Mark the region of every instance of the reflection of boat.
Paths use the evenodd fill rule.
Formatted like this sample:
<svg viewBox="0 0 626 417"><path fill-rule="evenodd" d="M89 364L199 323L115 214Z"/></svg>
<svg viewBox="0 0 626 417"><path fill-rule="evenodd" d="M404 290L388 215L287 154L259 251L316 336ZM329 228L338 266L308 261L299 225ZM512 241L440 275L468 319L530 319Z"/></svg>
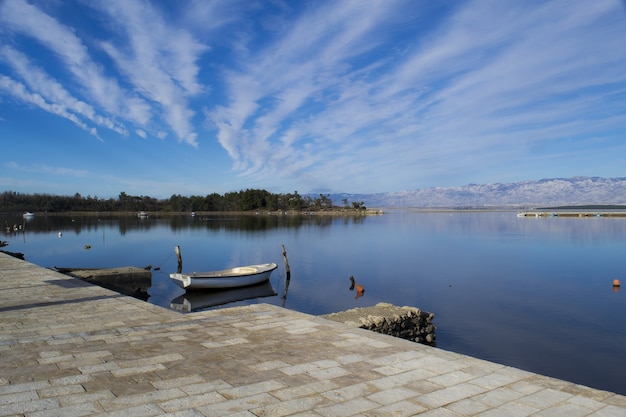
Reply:
<svg viewBox="0 0 626 417"><path fill-rule="evenodd" d="M257 284L268 280L273 270L278 267L275 263L261 264L237 267L225 270L206 272L194 272L189 274L175 273L170 274L170 278L179 286L186 289L199 289L234 288L247 286Z"/></svg>
<svg viewBox="0 0 626 417"><path fill-rule="evenodd" d="M27 212L29 211L23 213L23 218L31 218L35 216L35 214L31 212Z"/></svg>
<svg viewBox="0 0 626 417"><path fill-rule="evenodd" d="M265 297L275 296L276 294L268 280L263 283L240 288L190 292L177 297L170 302L170 308L184 312L188 312L239 301Z"/></svg>

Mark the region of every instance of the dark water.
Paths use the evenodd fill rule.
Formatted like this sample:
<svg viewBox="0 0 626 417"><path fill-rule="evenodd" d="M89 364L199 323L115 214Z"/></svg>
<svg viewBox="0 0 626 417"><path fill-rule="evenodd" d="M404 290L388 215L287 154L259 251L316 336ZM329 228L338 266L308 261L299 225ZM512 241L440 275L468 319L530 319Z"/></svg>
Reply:
<svg viewBox="0 0 626 417"><path fill-rule="evenodd" d="M278 295L234 304L265 302L316 315L384 302L418 307L435 313L438 347L626 395L626 287L615 293L611 282L618 277L626 286L626 218L517 218L513 212L470 213L419 213L400 211L362 218L233 216L201 218L183 217L116 218L98 217L36 217L24 223L24 230L3 236L11 245L2 249L25 253L26 260L43 266L83 267L152 266L161 269L153 272L149 302L165 307L184 292L169 281L168 274L176 269L175 245L181 246L184 271L205 271L255 263L276 262L279 266L269 282ZM291 269L291 280L286 300L282 298L286 280L280 245L285 245ZM357 299L349 289L351 274L366 289L363 297ZM21 218L0 218L8 224L23 223Z"/></svg>

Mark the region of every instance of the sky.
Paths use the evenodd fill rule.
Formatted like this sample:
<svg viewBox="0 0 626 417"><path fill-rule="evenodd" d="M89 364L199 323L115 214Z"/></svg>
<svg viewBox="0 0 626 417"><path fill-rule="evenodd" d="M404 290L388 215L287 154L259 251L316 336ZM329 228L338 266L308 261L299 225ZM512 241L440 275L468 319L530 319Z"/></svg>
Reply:
<svg viewBox="0 0 626 417"><path fill-rule="evenodd" d="M626 157L626 2L619 0L318 0L106 0L0 0L0 191L112 198L122 193L168 199L171 195L196 196L260 188L275 193L371 193L579 176L625 177Z"/></svg>

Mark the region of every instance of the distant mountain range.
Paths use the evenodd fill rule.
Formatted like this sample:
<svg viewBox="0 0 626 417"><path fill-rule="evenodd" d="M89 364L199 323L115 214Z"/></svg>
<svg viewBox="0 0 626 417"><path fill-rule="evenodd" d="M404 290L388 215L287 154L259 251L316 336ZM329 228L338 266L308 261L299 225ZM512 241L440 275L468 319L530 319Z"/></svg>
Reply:
<svg viewBox="0 0 626 417"><path fill-rule="evenodd" d="M523 208L570 205L619 205L626 204L626 178L576 177L571 178L559 178L517 182L513 183L471 184L465 186L442 188L438 187L396 192L369 194L331 194L330 197L335 204L341 205L345 198L349 202L362 201L367 208L415 207L431 208L442 207L463 207L467 208L496 207Z"/></svg>

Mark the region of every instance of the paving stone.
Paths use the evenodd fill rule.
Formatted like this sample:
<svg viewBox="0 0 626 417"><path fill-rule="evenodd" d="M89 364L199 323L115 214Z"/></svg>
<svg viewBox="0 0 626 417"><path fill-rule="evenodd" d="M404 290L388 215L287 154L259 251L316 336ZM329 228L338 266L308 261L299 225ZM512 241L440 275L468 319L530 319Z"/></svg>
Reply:
<svg viewBox="0 0 626 417"><path fill-rule="evenodd" d="M93 415L101 412L102 410L98 405L91 403L84 403L60 408L52 409L48 409L30 413L27 415L30 417L79 417Z"/></svg>
<svg viewBox="0 0 626 417"><path fill-rule="evenodd" d="M317 408L313 410L325 417L338 417L351 416L380 407L380 404L378 404L365 398L360 397L351 400L323 407Z"/></svg>

